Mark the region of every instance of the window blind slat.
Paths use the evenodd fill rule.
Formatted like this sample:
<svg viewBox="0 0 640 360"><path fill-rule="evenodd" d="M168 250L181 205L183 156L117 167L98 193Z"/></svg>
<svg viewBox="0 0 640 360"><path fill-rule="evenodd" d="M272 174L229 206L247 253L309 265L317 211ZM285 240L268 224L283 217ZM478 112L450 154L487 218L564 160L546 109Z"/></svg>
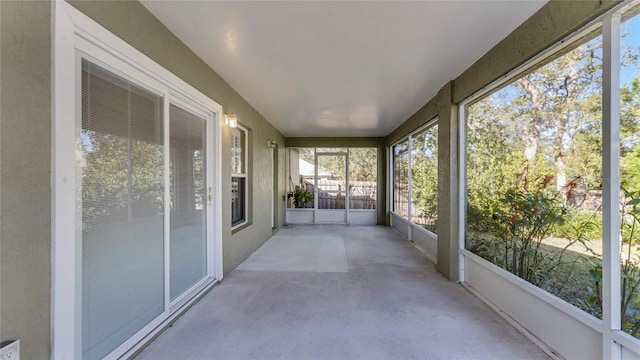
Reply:
<svg viewBox="0 0 640 360"><path fill-rule="evenodd" d="M78 142L82 142L82 159L78 162L81 172L82 197L80 206L82 226L82 355L85 359L100 359L107 355L163 312L164 308L163 249L163 221L164 171L162 125L162 98L84 59L82 65L82 119Z"/></svg>

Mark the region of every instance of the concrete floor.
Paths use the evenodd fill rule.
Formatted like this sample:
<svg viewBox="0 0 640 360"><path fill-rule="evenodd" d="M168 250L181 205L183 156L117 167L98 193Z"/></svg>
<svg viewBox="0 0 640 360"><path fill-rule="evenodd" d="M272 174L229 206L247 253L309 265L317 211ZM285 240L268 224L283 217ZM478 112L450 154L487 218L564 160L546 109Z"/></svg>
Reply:
<svg viewBox="0 0 640 360"><path fill-rule="evenodd" d="M389 228L374 226L317 225L313 226L291 226L283 228L141 353L139 359L549 359L541 350L460 285L449 283L419 251Z"/></svg>

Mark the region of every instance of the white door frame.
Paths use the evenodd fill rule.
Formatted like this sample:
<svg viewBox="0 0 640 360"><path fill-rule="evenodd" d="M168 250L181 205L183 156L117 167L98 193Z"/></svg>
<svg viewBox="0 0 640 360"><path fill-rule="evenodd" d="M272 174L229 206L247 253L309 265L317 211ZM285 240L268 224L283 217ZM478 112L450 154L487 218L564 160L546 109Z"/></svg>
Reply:
<svg viewBox="0 0 640 360"><path fill-rule="evenodd" d="M214 284L214 279L221 280L223 275L222 261L221 150L222 107L218 104L129 45L64 1L52 1L53 24L52 122L52 278L51 317L52 358L59 359L81 358L82 352L82 277L81 228L76 210L81 180L76 170L79 153L76 141L77 129L76 122L80 115L80 88L79 73L81 57L86 57L147 88L164 95L165 117L165 130L167 125L169 102L187 102L193 107L204 111L211 127L207 135L208 157L213 163L207 171L207 180L211 187L212 202L207 206L212 212L207 216L212 220L208 225L208 280L193 286L191 296L169 304L165 303L165 311L157 318L106 358L115 358L131 354L140 346L147 342L201 293Z"/></svg>
<svg viewBox="0 0 640 360"><path fill-rule="evenodd" d="M318 153L316 149L315 153L314 170L314 178L315 182L314 191L314 223L342 223L349 224L349 152L326 152ZM318 168L319 164L318 159L322 156L340 156L344 157L345 163L345 189L343 190L345 194L345 205L343 221L323 221L322 218L323 212L324 214L333 213L338 213L343 209L319 209L318 194L319 194L318 177ZM340 193L342 191L335 191L336 193Z"/></svg>

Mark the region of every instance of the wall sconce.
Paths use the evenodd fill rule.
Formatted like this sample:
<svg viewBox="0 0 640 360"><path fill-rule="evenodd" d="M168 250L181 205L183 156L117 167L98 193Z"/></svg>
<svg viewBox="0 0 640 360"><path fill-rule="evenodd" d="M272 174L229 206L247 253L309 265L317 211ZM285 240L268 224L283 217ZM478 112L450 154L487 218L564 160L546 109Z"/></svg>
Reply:
<svg viewBox="0 0 640 360"><path fill-rule="evenodd" d="M276 148L277 144L275 140L271 139L270 138L267 142L267 145L268 147L273 149Z"/></svg>
<svg viewBox="0 0 640 360"><path fill-rule="evenodd" d="M225 114L225 121L224 119L225 124L231 128L237 128L238 125L237 116L232 112L230 113Z"/></svg>

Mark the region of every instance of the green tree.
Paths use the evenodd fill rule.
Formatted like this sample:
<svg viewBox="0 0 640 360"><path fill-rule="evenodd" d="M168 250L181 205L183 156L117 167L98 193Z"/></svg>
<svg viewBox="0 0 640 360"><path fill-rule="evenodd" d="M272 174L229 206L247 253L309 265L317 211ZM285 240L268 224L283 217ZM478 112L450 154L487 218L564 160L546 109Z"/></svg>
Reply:
<svg viewBox="0 0 640 360"><path fill-rule="evenodd" d="M437 232L437 207L438 191L437 187L438 181L438 160L437 125L423 131L412 138L411 170L412 178L412 196L413 204L412 213L413 221L423 226L433 232Z"/></svg>

